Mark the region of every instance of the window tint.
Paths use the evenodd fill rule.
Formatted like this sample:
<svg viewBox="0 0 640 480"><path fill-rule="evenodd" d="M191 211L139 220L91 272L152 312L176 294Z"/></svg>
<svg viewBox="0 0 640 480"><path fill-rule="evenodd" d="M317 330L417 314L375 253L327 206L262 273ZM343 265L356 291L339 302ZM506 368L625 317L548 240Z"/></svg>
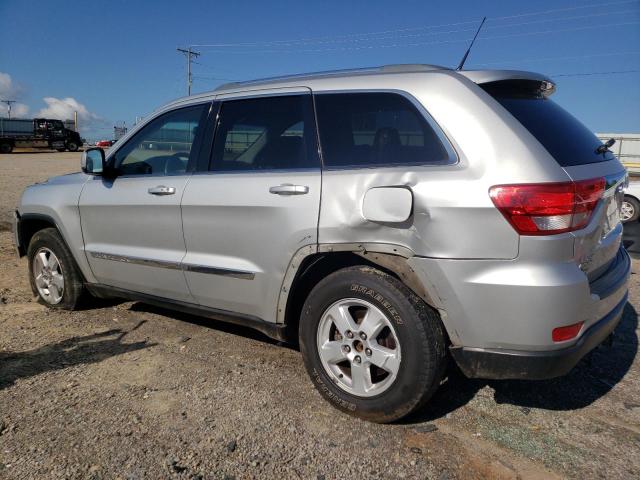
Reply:
<svg viewBox="0 0 640 480"><path fill-rule="evenodd" d="M526 80L504 80L481 85L483 89L492 96L531 133L562 167L601 162L615 158L613 154L607 151L603 154L596 154L596 148L601 145L601 141L588 129L580 122L557 104L542 94L540 81Z"/></svg>
<svg viewBox="0 0 640 480"><path fill-rule="evenodd" d="M523 96L494 93L494 98L504 107L538 140L562 167L601 162L615 158L611 151L604 154L596 154L596 148L603 143L593 133L574 117L550 99L542 97Z"/></svg>
<svg viewBox="0 0 640 480"><path fill-rule="evenodd" d="M316 105L320 138L325 166L330 167L391 165L398 164L443 164L450 163L450 156L437 135L421 113L403 96L391 93L342 93L338 94L320 94L316 96Z"/></svg>
<svg viewBox="0 0 640 480"><path fill-rule="evenodd" d="M311 95L296 95L225 101L221 107L221 116L215 136L213 154L213 171L234 171L266 169L319 168L314 130Z"/></svg>
<svg viewBox="0 0 640 480"><path fill-rule="evenodd" d="M121 175L141 175L152 174L157 175L185 173L190 156L192 152L192 147L203 112L206 107L205 105L200 105L170 112L154 120L140 131L116 152L115 165Z"/></svg>

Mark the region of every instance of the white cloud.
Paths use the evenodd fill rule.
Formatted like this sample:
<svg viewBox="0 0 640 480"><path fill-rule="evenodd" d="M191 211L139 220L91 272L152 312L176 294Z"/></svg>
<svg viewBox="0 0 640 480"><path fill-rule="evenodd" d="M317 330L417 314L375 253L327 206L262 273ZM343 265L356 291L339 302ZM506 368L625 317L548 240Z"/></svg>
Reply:
<svg viewBox="0 0 640 480"><path fill-rule="evenodd" d="M29 106L21 103L15 103L11 104L11 117L14 118L22 118L27 116L29 112Z"/></svg>
<svg viewBox="0 0 640 480"><path fill-rule="evenodd" d="M0 100L13 100L11 107L11 117L25 117L28 113L29 107L25 104L14 101L21 96L24 90L22 86L15 83L9 74L0 72ZM8 107L6 103L0 103L0 115L4 116L8 114Z"/></svg>
<svg viewBox="0 0 640 480"><path fill-rule="evenodd" d="M43 99L47 106L36 113L35 117L40 117L65 120L74 118L74 112L77 112L79 122L86 124L91 123L100 119L97 115L91 112L82 104L75 99L71 97L60 99L53 97L45 97Z"/></svg>
<svg viewBox="0 0 640 480"><path fill-rule="evenodd" d="M23 88L20 86L14 83L10 75L6 73L0 72L0 97L4 99L14 99L22 93Z"/></svg>

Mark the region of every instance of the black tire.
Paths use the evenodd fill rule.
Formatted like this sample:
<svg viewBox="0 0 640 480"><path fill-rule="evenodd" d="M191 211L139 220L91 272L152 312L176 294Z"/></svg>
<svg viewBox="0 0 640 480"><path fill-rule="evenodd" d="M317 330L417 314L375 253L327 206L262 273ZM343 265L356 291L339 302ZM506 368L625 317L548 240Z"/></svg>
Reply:
<svg viewBox="0 0 640 480"><path fill-rule="evenodd" d="M66 145L67 149L71 152L75 152L77 151L79 147L77 143L73 142L68 142Z"/></svg>
<svg viewBox="0 0 640 480"><path fill-rule="evenodd" d="M10 143L6 142L2 142L1 144L0 142L0 153L4 154L8 154L12 152L13 148L13 145Z"/></svg>
<svg viewBox="0 0 640 480"><path fill-rule="evenodd" d="M447 361L446 337L439 315L400 281L388 274L367 266L356 266L340 270L326 277L316 285L307 298L301 314L299 333L300 349L308 372L314 384L325 399L344 412L373 422L386 423L400 419L424 405L438 388L443 377ZM337 301L346 298L362 299L378 308L393 325L402 353L397 375L392 384L378 395L366 397L353 395L338 386L336 381L329 376L322 364L317 345L318 328L324 312Z"/></svg>
<svg viewBox="0 0 640 480"><path fill-rule="evenodd" d="M640 202L636 198L629 196L625 195L624 202L627 203L629 207L633 209L633 214L623 222L626 223L637 222L640 217Z"/></svg>
<svg viewBox="0 0 640 480"><path fill-rule="evenodd" d="M31 286L33 292L38 298L39 303L43 304L50 308L54 309L75 310L78 306L83 295L84 291L82 276L72 256L58 231L54 228L46 228L35 233L30 241L27 253L29 269L29 278ZM34 266L35 256L41 248L46 248L53 252L59 261L64 281L64 287L61 301L53 305L43 297L38 290L34 275Z"/></svg>

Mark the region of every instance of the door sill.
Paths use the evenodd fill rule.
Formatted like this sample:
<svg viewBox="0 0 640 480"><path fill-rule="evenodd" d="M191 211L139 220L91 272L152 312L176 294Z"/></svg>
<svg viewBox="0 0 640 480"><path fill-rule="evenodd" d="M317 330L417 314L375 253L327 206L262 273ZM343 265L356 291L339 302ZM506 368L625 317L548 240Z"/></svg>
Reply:
<svg viewBox="0 0 640 480"><path fill-rule="evenodd" d="M101 298L123 298L189 314L213 319L254 329L275 340L286 342L290 341L286 325L268 322L255 316L222 310L181 301L173 300L102 284L88 283L84 284L92 295Z"/></svg>

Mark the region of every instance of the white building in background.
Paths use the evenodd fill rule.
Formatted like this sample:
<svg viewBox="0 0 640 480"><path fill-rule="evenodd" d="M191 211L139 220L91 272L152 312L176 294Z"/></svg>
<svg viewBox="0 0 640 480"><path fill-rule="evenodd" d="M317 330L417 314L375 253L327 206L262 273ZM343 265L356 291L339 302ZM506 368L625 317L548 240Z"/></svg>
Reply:
<svg viewBox="0 0 640 480"><path fill-rule="evenodd" d="M632 173L640 174L640 133L597 133L598 138L605 141L613 137L617 142L610 148L614 153L627 168Z"/></svg>

